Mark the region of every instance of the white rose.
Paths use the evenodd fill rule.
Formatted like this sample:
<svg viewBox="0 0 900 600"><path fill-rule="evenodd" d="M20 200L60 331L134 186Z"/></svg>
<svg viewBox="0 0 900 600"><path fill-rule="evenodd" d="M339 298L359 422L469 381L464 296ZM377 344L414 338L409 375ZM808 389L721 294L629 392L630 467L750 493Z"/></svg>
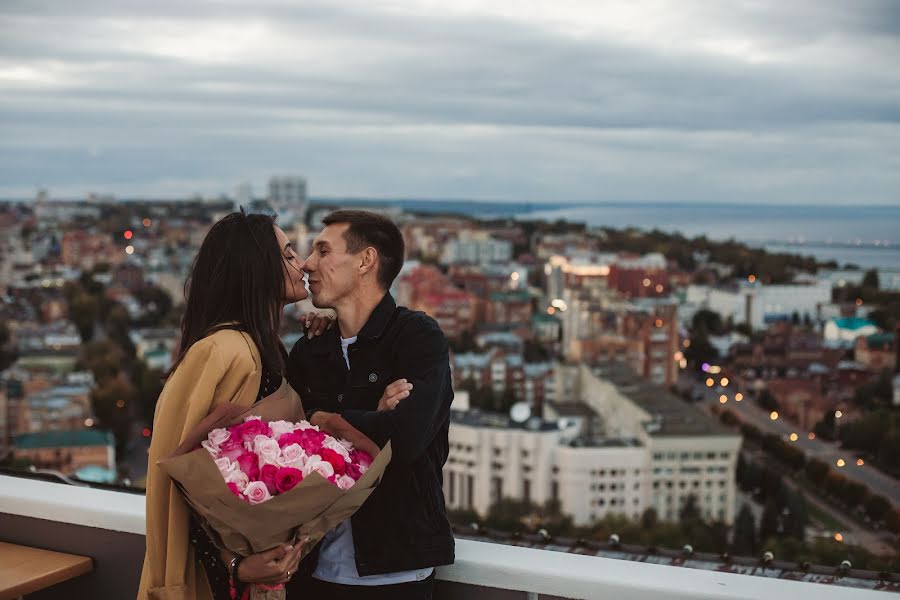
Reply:
<svg viewBox="0 0 900 600"><path fill-rule="evenodd" d="M248 484L242 493L246 496L251 505L259 504L272 498L272 497L265 484L260 481L255 481Z"/></svg>
<svg viewBox="0 0 900 600"><path fill-rule="evenodd" d="M293 422L282 420L269 422L269 426L272 431L272 437L277 440L282 435L293 432L296 428Z"/></svg>
<svg viewBox="0 0 900 600"><path fill-rule="evenodd" d="M355 483L351 476L346 475L342 475L337 477L335 482L338 488L342 490L347 490L351 488Z"/></svg>
<svg viewBox="0 0 900 600"><path fill-rule="evenodd" d="M334 475L334 471L333 467L329 462L322 460L319 455L313 455L308 458L302 470L304 478L314 472L319 473L323 478L327 479Z"/></svg>
<svg viewBox="0 0 900 600"><path fill-rule="evenodd" d="M226 483L234 483L239 491L243 492L249 483L249 479L248 475L239 469L236 469L226 475L225 478Z"/></svg>
<svg viewBox="0 0 900 600"><path fill-rule="evenodd" d="M331 437L327 437L321 446L332 449L344 458L345 462L350 462L350 457L348 449L337 440Z"/></svg>
<svg viewBox="0 0 900 600"><path fill-rule="evenodd" d="M228 457L221 457L223 458L216 459L215 463L220 472L224 476L226 476L234 470L238 469L237 463L233 463Z"/></svg>
<svg viewBox="0 0 900 600"><path fill-rule="evenodd" d="M291 467L299 469L302 469L307 460L307 455L301 446L297 444L290 444L281 448L281 454L277 459L277 465L281 467Z"/></svg>
<svg viewBox="0 0 900 600"><path fill-rule="evenodd" d="M209 442L215 446L219 446L230 438L230 433L226 429L222 428L212 429L208 435Z"/></svg>
<svg viewBox="0 0 900 600"><path fill-rule="evenodd" d="M295 430L303 430L312 429L316 431L319 430L318 426L313 426L307 420L303 420L296 424Z"/></svg>
<svg viewBox="0 0 900 600"><path fill-rule="evenodd" d="M246 422L252 420L262 420L260 416L256 416L252 415L244 418L244 422Z"/></svg>
<svg viewBox="0 0 900 600"><path fill-rule="evenodd" d="M281 449L277 441L265 436L260 435L255 437L253 444L253 451L259 456L261 468L264 464L270 464L277 465L277 461L281 454Z"/></svg>
<svg viewBox="0 0 900 600"><path fill-rule="evenodd" d="M201 441L201 446L208 451L209 454L215 458L218 458L219 454L219 447L206 440Z"/></svg>
<svg viewBox="0 0 900 600"><path fill-rule="evenodd" d="M349 441L345 439L341 439L337 440L339 444L349 451L353 449L353 444Z"/></svg>

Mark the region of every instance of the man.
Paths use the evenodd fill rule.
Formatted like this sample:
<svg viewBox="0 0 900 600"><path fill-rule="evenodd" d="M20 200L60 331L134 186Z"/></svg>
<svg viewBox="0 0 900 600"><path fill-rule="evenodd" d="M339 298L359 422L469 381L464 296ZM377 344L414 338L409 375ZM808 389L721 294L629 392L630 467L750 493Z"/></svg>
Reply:
<svg viewBox="0 0 900 600"><path fill-rule="evenodd" d="M303 338L291 350L287 368L289 381L302 398L310 422L321 426L338 414L382 447L390 440L393 456L381 482L360 511L327 535L309 562L313 577L303 579L304 597L370 599L432 598L434 567L454 562L454 538L447 518L442 489L442 468L448 456L449 409L453 398L447 341L436 322L425 314L397 306L388 290L403 265L404 245L402 234L392 221L375 213L348 210L331 213L323 221L325 228L314 241L313 250L304 267L315 307L335 309L338 325L319 337Z"/></svg>

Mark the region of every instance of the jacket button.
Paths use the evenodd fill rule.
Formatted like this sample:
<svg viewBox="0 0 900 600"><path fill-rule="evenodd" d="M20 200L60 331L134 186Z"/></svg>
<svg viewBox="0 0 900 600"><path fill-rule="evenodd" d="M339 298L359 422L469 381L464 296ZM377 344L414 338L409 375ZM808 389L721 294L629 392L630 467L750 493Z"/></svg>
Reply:
<svg viewBox="0 0 900 600"><path fill-rule="evenodd" d="M374 383L375 382L376 382L378 378L377 374L373 372L374 373L370 373L368 378L370 382Z"/></svg>

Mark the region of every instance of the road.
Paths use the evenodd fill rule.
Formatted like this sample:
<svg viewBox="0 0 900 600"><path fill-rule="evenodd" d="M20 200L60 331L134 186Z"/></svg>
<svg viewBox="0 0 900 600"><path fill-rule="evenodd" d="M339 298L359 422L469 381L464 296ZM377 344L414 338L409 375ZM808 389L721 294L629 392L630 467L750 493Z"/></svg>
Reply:
<svg viewBox="0 0 900 600"><path fill-rule="evenodd" d="M867 464L858 465L857 461L860 457L855 451L842 449L836 443L819 439L810 439L810 432L801 430L795 425L782 418L772 420L769 413L745 395L745 399L740 402L734 400L737 390L732 387L724 388L717 386L708 389L704 384L698 383L704 389L696 388L702 394L703 402L709 406L721 406L732 410L744 421L755 426L764 432L777 434L788 442L792 433L796 433L798 438L794 443L810 458L816 458L827 464L834 470L852 480L864 484L872 491L885 497L896 508L900 508L900 481ZM729 398L723 406L719 398L724 394ZM839 459L844 461L844 467L837 466Z"/></svg>

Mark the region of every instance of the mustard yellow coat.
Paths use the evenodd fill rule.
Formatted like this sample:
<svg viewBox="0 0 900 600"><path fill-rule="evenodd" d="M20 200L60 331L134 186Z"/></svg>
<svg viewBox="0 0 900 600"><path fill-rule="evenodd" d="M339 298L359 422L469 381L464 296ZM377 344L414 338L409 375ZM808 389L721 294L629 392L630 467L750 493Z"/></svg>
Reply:
<svg viewBox="0 0 900 600"><path fill-rule="evenodd" d="M220 404L230 402L247 408L257 400L261 377L261 362L258 350L248 335L234 330L220 330L195 343L166 383L159 398L155 413L149 454L146 487L146 551L138 596L138 600L211 600L212 596L203 568L199 566L189 539L189 508L168 476L155 463L171 455L180 444L184 436Z"/></svg>

